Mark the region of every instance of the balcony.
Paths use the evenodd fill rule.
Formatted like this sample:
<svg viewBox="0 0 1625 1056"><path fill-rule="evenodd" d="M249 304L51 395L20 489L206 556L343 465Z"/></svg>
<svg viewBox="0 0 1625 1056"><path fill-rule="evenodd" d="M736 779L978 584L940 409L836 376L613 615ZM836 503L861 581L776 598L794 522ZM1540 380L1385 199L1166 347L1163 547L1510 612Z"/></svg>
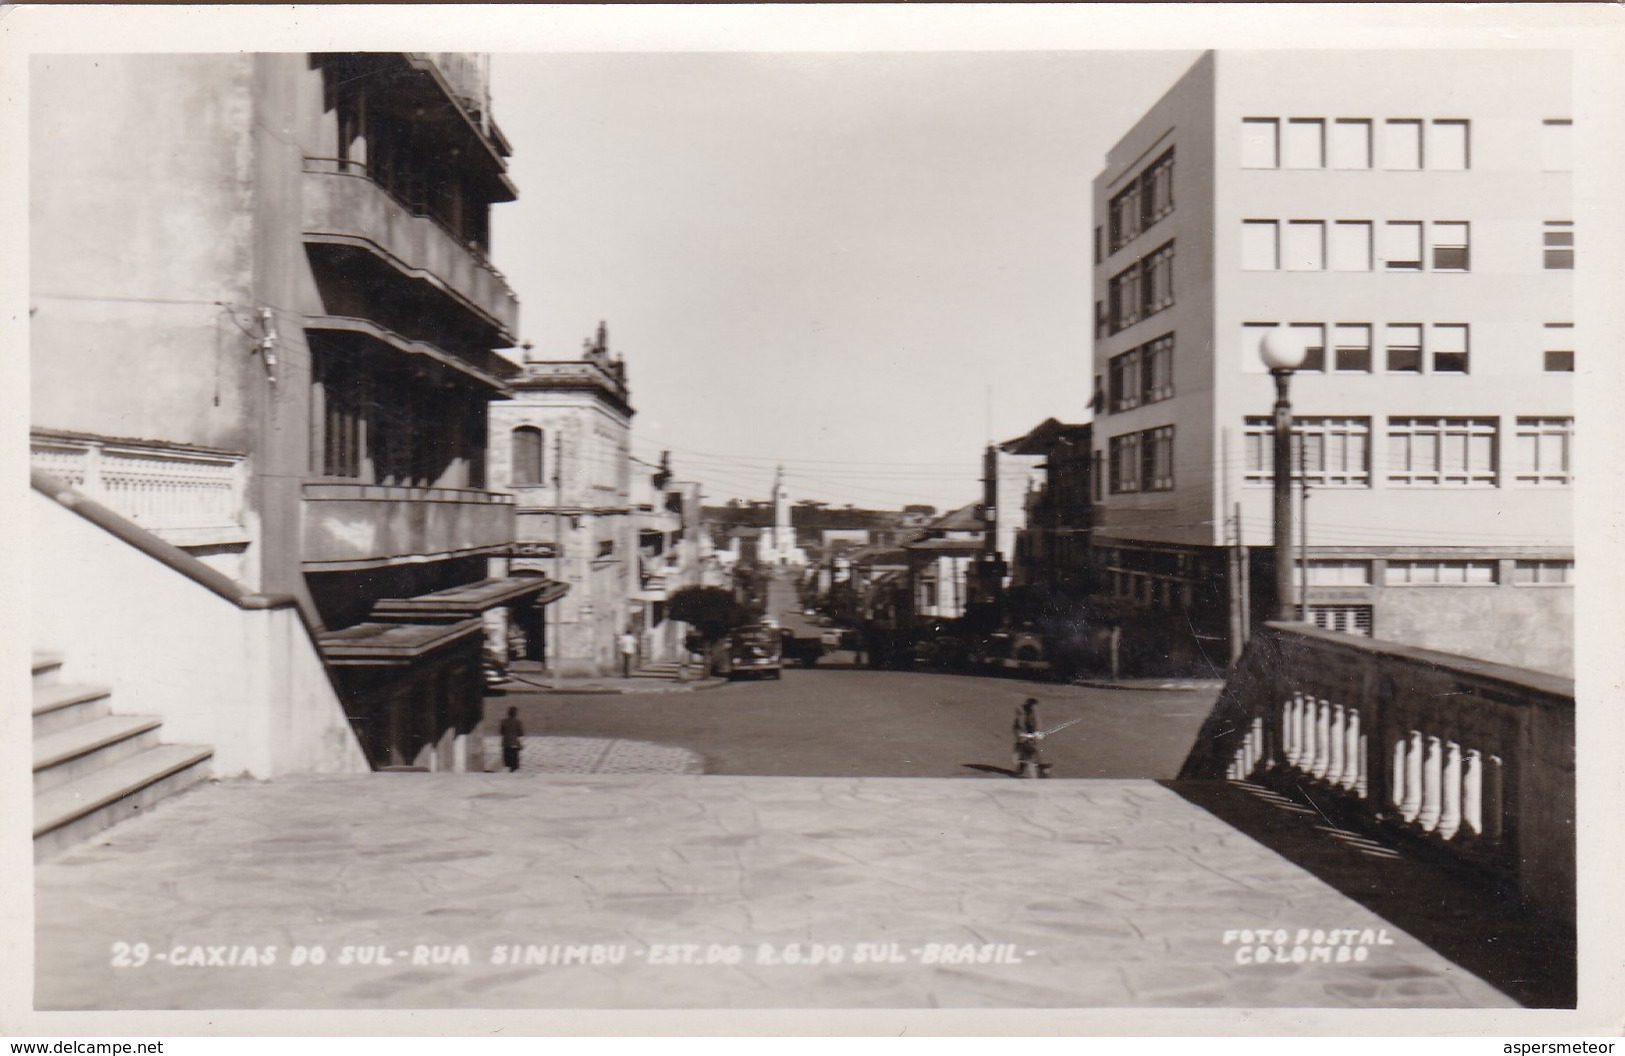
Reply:
<svg viewBox="0 0 1625 1056"><path fill-rule="evenodd" d="M507 551L515 537L513 497L509 495L470 489L393 487L351 483L315 482L303 485L303 559L305 571L346 571L394 564Z"/></svg>
<svg viewBox="0 0 1625 1056"><path fill-rule="evenodd" d="M518 314L518 299L503 277L476 247L465 243L420 208L397 200L369 177L362 163L320 158L305 159L303 228L307 244L340 252L361 251L396 273L399 280L422 287L424 295L445 299L470 312L491 329L493 346L514 344Z"/></svg>

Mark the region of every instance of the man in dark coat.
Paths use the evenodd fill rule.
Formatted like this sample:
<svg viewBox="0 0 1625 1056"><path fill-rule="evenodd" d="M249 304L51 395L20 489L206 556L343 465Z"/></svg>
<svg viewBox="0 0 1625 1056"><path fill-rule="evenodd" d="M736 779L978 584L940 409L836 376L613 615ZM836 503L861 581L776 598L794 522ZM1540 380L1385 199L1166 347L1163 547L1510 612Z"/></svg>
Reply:
<svg viewBox="0 0 1625 1056"><path fill-rule="evenodd" d="M1037 778L1042 776L1043 766L1039 756L1039 743L1043 737L1036 709L1038 701L1034 698L1028 698L1015 713L1013 725L1014 743L1014 762L1017 776L1025 778Z"/></svg>
<svg viewBox="0 0 1625 1056"><path fill-rule="evenodd" d="M524 731L522 724L517 715L517 707L510 707L506 718L500 723L499 728L504 764L510 772L518 771Z"/></svg>

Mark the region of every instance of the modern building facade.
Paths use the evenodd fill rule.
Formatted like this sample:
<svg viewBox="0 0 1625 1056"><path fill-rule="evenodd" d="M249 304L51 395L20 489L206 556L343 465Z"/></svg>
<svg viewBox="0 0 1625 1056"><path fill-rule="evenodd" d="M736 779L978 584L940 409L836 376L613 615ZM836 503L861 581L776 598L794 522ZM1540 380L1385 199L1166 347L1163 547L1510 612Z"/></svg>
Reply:
<svg viewBox="0 0 1625 1056"><path fill-rule="evenodd" d="M324 674L294 699L266 703L283 754L268 760L224 701L193 710L192 736L209 740L226 772L327 768L350 736L373 767L480 768L481 646L490 609L528 606L546 583L508 578L505 560L515 532L512 497L487 488L485 438L489 402L505 398L513 368L495 351L513 343L518 301L489 260L491 206L516 197L506 174L507 145L493 120L482 57L454 53L48 56L32 68L32 416L34 465L129 519L137 529L208 565L247 597L293 599ZM42 622L70 663L114 682L137 675L105 659L109 646L75 630L92 622L47 598ZM275 682L277 659L234 656L209 661L242 665L244 679ZM76 603L119 608L133 634L141 634L143 601L105 596ZM193 646L173 639L151 645L155 664ZM329 720L324 700L340 708L348 733Z"/></svg>
<svg viewBox="0 0 1625 1056"><path fill-rule="evenodd" d="M610 353L606 326L601 323L594 337L585 341L580 359L556 361L527 360L511 385L513 399L491 408L490 461L494 485L513 495L517 512L517 537L512 564L515 573L542 576L566 585L569 590L528 629L522 655L564 676L608 674L620 670L618 640L632 625L633 596L638 587L638 535L632 507L631 423L633 414L624 359Z"/></svg>
<svg viewBox="0 0 1625 1056"><path fill-rule="evenodd" d="M1575 346L1570 278L1575 258L1568 153L1570 111L1568 59L1548 52L1208 52L1112 149L1094 187L1095 377L1101 408L1094 424L1095 570L1099 590L1148 615L1164 632L1140 654L1144 666L1224 667L1244 621L1266 615L1275 590L1265 552L1272 543L1269 424L1274 388L1258 352L1264 332L1291 326L1312 350L1290 385L1307 499L1307 619L1319 626L1565 673L1572 663L1572 376Z"/></svg>

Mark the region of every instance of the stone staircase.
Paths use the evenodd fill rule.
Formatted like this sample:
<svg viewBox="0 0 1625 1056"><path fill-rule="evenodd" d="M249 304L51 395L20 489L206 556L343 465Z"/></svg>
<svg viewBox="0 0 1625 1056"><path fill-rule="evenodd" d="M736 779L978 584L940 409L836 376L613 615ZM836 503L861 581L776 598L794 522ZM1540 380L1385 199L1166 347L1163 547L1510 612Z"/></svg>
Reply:
<svg viewBox="0 0 1625 1056"><path fill-rule="evenodd" d="M62 657L35 654L32 664L32 731L33 735L34 847L37 861L52 857L161 800L207 778L212 750L204 747L161 743L161 721L154 717L114 714L106 688L63 683L59 679Z"/></svg>
<svg viewBox="0 0 1625 1056"><path fill-rule="evenodd" d="M678 679L680 671L680 666L676 661L670 662L650 662L633 669L632 677L674 681ZM690 677L698 679L700 673L698 664L689 665Z"/></svg>

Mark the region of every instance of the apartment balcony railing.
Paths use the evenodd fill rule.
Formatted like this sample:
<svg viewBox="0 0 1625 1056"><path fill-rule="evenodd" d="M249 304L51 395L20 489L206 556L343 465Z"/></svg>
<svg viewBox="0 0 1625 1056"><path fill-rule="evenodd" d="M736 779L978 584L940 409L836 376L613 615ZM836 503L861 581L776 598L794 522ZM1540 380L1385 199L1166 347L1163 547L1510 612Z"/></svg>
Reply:
<svg viewBox="0 0 1625 1056"><path fill-rule="evenodd" d="M335 571L367 568L409 561L505 552L516 538L513 496L474 489L405 487L335 482L309 482L303 486L303 561L307 571Z"/></svg>
<svg viewBox="0 0 1625 1056"><path fill-rule="evenodd" d="M409 194L397 195L372 178L363 163L331 158L305 158L304 228L307 240L366 249L382 257L410 280L425 282L478 313L499 331L502 338L511 344L517 328L518 299L504 277L479 248Z"/></svg>
<svg viewBox="0 0 1625 1056"><path fill-rule="evenodd" d="M217 545L246 542L248 537L243 518L243 455L188 446L96 438L76 435L36 432L31 437L31 465L176 546Z"/></svg>
<svg viewBox="0 0 1625 1056"><path fill-rule="evenodd" d="M1296 625L1270 624L1252 638L1182 776L1255 781L1313 799L1318 808L1394 838L1405 845L1487 873L1548 914L1573 921L1575 884L1575 717L1572 681L1541 673Z"/></svg>
<svg viewBox="0 0 1625 1056"><path fill-rule="evenodd" d="M488 126L490 107L489 76L489 56L483 53L411 53L411 57L426 61L436 69L445 83L449 92L483 128Z"/></svg>

